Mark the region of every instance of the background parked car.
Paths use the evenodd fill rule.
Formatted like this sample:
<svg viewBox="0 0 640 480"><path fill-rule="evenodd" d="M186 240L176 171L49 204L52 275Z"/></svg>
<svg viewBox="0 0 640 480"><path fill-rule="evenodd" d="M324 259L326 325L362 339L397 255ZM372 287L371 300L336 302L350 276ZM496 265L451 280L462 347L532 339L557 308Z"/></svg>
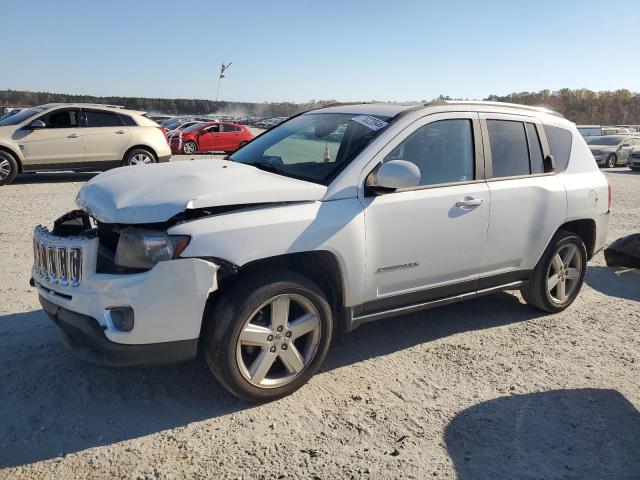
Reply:
<svg viewBox="0 0 640 480"><path fill-rule="evenodd" d="M143 164L170 161L171 155L164 129L140 112L102 105L76 103L72 104L47 104L27 109L0 121L0 185L11 183L18 173L48 170L97 171L124 165Z"/></svg>
<svg viewBox="0 0 640 480"><path fill-rule="evenodd" d="M634 146L634 140L632 136L626 135L606 135L602 136L598 136L584 137L596 161L599 166L606 166L610 168L622 165L626 165L628 161L630 153Z"/></svg>
<svg viewBox="0 0 640 480"><path fill-rule="evenodd" d="M223 151L227 153L233 152L253 139L253 135L245 126L231 123L211 122L201 124L197 124L183 130L180 135L173 135L170 142L172 152L175 154L192 154L196 152L200 152Z"/></svg>

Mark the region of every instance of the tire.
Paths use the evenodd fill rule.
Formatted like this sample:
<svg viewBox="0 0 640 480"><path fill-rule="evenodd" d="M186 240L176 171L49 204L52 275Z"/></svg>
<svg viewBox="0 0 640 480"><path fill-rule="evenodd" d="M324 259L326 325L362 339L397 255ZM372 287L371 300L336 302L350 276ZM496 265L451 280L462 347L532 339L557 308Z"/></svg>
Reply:
<svg viewBox="0 0 640 480"><path fill-rule="evenodd" d="M5 185L11 184L15 179L18 173L19 168L16 159L10 154L4 151L0 151L0 186Z"/></svg>
<svg viewBox="0 0 640 480"><path fill-rule="evenodd" d="M612 168L616 167L617 163L617 158L616 154L612 153L607 157L606 164L608 168Z"/></svg>
<svg viewBox="0 0 640 480"><path fill-rule="evenodd" d="M203 338L205 359L209 368L223 386L239 398L252 402L271 401L290 394L304 385L318 370L325 357L331 341L333 328L332 312L326 297L312 281L296 273L285 270L257 273L234 283L217 301L209 318L205 318ZM277 307L282 313L284 305L290 305L287 309L288 320L282 315L277 315L281 322L273 321L271 310ZM299 320L305 315L305 323L287 321L292 317ZM301 336L295 336L296 328ZM284 326L280 331L277 323ZM302 334L305 329L311 329Z"/></svg>
<svg viewBox="0 0 640 480"><path fill-rule="evenodd" d="M572 304L579 293L584 281L587 262L586 248L581 238L571 231L559 230L554 236L542 257L534 269L530 280L521 290L522 295L527 304L544 311L554 313L562 311ZM555 287L549 288L555 280L558 280ZM568 261L562 260L568 258L571 250L573 253ZM561 268L558 259L562 264ZM558 273L561 269L563 273Z"/></svg>
<svg viewBox="0 0 640 480"><path fill-rule="evenodd" d="M125 157L122 162L124 166L140 165L156 163L155 156L153 153L145 149L134 149L127 153Z"/></svg>
<svg viewBox="0 0 640 480"><path fill-rule="evenodd" d="M187 141L183 146L183 153L187 155L193 154L197 152L198 148L197 149L197 144L193 141Z"/></svg>
<svg viewBox="0 0 640 480"><path fill-rule="evenodd" d="M640 171L640 167L638 167L630 166L629 168L634 171Z"/></svg>

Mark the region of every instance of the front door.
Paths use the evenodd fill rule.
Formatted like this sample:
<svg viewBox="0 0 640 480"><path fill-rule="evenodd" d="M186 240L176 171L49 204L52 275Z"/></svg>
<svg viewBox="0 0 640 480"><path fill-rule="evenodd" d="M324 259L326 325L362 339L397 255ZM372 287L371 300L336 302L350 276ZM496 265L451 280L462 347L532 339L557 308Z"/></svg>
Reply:
<svg viewBox="0 0 640 480"><path fill-rule="evenodd" d="M79 109L61 109L44 114L36 119L45 123L45 127L32 130L24 129L25 161L25 169L42 168L57 168L69 164L80 163L84 161L84 148L82 132L78 125L79 115Z"/></svg>
<svg viewBox="0 0 640 480"><path fill-rule="evenodd" d="M489 190L484 180L482 147L478 115L474 113L449 113L430 115L415 122L381 151L363 174L368 174L378 163L398 159L409 161L417 165L422 175L419 187L375 196L367 196L364 189L361 198L364 208L366 239L365 303L363 313L384 310L474 291L477 286L479 270L485 247L490 205Z"/></svg>
<svg viewBox="0 0 640 480"><path fill-rule="evenodd" d="M210 126L206 127L199 132L198 139L198 148L200 152L207 152L216 150L216 146L219 142L218 138L220 134L220 124L215 124Z"/></svg>
<svg viewBox="0 0 640 480"><path fill-rule="evenodd" d="M85 161L91 164L99 162L110 163L114 165L118 164L122 161L129 142L129 127L124 126L118 115L113 112L97 110L83 110L84 121L82 122L85 147Z"/></svg>

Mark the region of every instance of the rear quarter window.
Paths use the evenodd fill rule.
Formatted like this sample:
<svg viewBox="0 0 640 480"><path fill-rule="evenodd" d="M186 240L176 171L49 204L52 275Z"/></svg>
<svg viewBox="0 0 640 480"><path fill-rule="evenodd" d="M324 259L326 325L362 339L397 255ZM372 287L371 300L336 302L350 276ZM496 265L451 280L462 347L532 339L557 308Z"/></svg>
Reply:
<svg viewBox="0 0 640 480"><path fill-rule="evenodd" d="M550 151L554 158L555 162L555 168L556 172L561 172L566 170L571 152L572 142L572 134L570 131L563 128L544 125L545 134L548 142Z"/></svg>

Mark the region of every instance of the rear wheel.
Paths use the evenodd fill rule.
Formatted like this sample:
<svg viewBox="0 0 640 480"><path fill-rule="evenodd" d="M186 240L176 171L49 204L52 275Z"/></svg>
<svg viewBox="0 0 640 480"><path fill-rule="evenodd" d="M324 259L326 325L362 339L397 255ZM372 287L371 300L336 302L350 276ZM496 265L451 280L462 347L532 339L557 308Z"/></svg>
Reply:
<svg viewBox="0 0 640 480"><path fill-rule="evenodd" d="M617 164L617 158L616 154L612 153L607 157L607 166L610 168L614 168Z"/></svg>
<svg viewBox="0 0 640 480"><path fill-rule="evenodd" d="M13 182L18 172L18 165L16 159L10 154L4 151L0 151L0 185L7 185Z"/></svg>
<svg viewBox="0 0 640 480"><path fill-rule="evenodd" d="M222 384L235 395L247 401L270 401L292 393L306 383L318 370L327 352L332 334L332 315L327 299L317 286L305 277L289 271L278 271L261 273L234 284L218 301L207 323L204 334L205 356L208 366Z"/></svg>
<svg viewBox="0 0 640 480"><path fill-rule="evenodd" d="M127 166L136 165L143 165L155 163L155 159L154 155L150 152L144 149L134 149L128 153L123 161L123 165Z"/></svg>
<svg viewBox="0 0 640 480"><path fill-rule="evenodd" d="M569 306L576 298L582 286L586 270L587 259L586 248L581 238L572 232L560 230L554 236L547 249L535 268L531 278L527 285L520 290L526 303L536 308L549 312L560 312Z"/></svg>

